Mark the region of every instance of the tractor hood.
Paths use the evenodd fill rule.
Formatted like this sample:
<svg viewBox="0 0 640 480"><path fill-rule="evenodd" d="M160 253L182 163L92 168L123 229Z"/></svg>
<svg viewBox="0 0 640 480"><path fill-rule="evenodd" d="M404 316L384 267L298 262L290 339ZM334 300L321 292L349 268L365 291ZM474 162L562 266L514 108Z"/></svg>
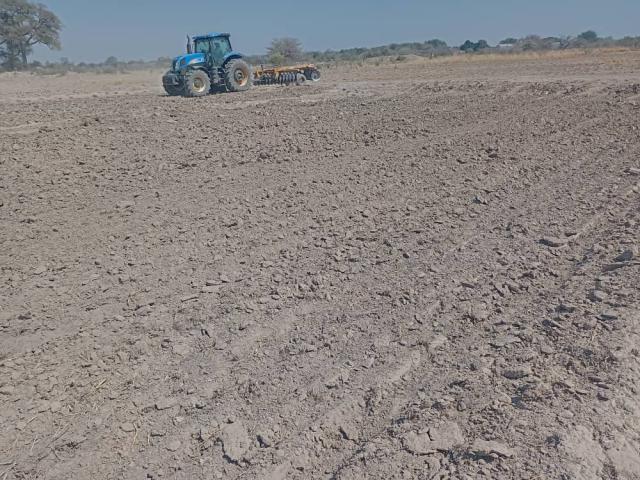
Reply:
<svg viewBox="0 0 640 480"><path fill-rule="evenodd" d="M194 53L181 56L174 58L172 66L173 71L178 71L190 65L201 64L205 63L206 61L205 55L201 53Z"/></svg>

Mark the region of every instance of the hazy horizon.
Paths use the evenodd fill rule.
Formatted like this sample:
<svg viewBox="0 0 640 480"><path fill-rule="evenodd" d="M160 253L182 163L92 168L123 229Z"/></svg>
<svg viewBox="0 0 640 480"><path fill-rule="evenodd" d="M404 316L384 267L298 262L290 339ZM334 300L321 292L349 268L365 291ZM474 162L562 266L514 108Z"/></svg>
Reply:
<svg viewBox="0 0 640 480"><path fill-rule="evenodd" d="M299 2L284 0L268 3L249 0L241 4L229 4L224 10L206 0L192 0L188 9L174 1L158 0L140 0L133 5L124 0L114 0L108 3L83 0L40 0L57 14L64 23L61 51L49 51L43 48L36 48L33 60L54 61L64 57L74 62L101 62L111 55L123 60L142 59L149 60L164 56L174 56L184 52L185 34L215 31L231 32L235 49L247 54L262 54L272 38L286 36L300 39L306 51L366 47L439 38L451 45L458 45L467 40L484 39L494 44L507 37L520 37L530 34L549 36L576 35L591 28L602 36L623 37L627 35L639 35L640 2L628 0L612 0L607 3L594 0L567 0L560 2L548 0L527 3L519 1L494 0L482 4L471 0L459 0L455 2L404 0L372 6L364 0L353 0L349 3L329 0L301 7Z"/></svg>

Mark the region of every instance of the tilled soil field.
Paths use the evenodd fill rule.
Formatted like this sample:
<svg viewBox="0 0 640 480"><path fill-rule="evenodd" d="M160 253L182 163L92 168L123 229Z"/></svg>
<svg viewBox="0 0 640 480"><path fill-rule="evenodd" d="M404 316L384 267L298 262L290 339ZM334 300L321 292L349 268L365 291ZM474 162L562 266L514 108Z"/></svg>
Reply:
<svg viewBox="0 0 640 480"><path fill-rule="evenodd" d="M587 55L409 62L327 69L321 83L299 87L261 87L249 92L188 99L166 97L159 86L160 74L81 75L52 78L0 75L0 480L29 479L612 479L640 479L640 239L640 52L606 52Z"/></svg>

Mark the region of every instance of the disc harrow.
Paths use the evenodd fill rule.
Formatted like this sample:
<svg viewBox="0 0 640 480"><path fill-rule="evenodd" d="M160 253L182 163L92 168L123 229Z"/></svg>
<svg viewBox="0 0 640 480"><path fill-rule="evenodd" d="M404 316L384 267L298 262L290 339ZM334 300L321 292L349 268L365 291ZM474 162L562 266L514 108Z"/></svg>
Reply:
<svg viewBox="0 0 640 480"><path fill-rule="evenodd" d="M289 85L293 84L300 85L308 81L317 82L320 78L320 72L316 66L312 64L299 65L280 67L269 67L261 66L254 69L253 85Z"/></svg>

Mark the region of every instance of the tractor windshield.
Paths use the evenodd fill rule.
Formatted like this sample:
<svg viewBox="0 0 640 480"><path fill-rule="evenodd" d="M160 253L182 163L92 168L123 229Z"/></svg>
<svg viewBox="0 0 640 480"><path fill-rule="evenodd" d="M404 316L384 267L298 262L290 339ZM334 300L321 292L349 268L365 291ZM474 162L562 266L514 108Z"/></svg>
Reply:
<svg viewBox="0 0 640 480"><path fill-rule="evenodd" d="M223 56L231 52L232 51L230 43L229 38L225 37L221 37L212 39L213 48L213 52L217 52Z"/></svg>
<svg viewBox="0 0 640 480"><path fill-rule="evenodd" d="M225 37L212 37L214 38L198 39L195 43L195 53L202 53L206 55L211 55L211 57L214 61L214 63L221 63L225 55L232 51L229 38Z"/></svg>
<svg viewBox="0 0 640 480"><path fill-rule="evenodd" d="M209 39L204 39L206 40L197 40L195 43L195 53L199 53L208 54L211 52L211 44Z"/></svg>

